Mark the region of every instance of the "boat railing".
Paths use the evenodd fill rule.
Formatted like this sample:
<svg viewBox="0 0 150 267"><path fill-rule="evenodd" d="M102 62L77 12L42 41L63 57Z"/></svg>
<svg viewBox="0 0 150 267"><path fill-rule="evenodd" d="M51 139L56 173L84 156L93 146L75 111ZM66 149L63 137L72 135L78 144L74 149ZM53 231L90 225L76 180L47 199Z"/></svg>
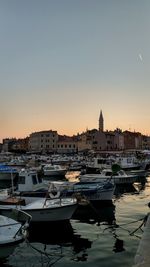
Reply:
<svg viewBox="0 0 150 267"><path fill-rule="evenodd" d="M13 219L15 219L15 220L20 222L21 221L25 221L26 225L30 225L29 224L32 218L32 216L26 212L20 209L14 208L12 208L11 213L9 217Z"/></svg>

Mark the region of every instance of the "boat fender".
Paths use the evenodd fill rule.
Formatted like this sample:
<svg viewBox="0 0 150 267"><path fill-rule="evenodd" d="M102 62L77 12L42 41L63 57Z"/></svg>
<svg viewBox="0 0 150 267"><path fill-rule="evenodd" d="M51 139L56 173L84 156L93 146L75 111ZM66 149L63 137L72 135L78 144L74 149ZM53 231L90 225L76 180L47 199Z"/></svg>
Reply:
<svg viewBox="0 0 150 267"><path fill-rule="evenodd" d="M49 193L49 197L52 198L59 198L60 196L60 191L57 186L51 183L48 191Z"/></svg>

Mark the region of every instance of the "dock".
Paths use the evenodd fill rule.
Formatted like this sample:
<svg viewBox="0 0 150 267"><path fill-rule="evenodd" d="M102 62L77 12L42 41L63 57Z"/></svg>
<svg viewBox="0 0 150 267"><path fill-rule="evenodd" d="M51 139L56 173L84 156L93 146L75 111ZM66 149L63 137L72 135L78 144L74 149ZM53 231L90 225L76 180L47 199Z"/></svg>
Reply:
<svg viewBox="0 0 150 267"><path fill-rule="evenodd" d="M134 261L134 265L131 267L150 267L150 213L148 213L147 218L146 224L145 225L143 234L138 247L135 257Z"/></svg>

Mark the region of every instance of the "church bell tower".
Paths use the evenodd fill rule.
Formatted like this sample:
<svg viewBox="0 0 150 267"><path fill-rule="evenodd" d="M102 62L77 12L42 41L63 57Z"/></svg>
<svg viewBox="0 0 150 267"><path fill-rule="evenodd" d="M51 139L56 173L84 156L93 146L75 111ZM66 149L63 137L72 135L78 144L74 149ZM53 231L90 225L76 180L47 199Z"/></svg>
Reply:
<svg viewBox="0 0 150 267"><path fill-rule="evenodd" d="M104 131L104 121L103 117L102 110L100 111L99 122L99 131L102 132Z"/></svg>

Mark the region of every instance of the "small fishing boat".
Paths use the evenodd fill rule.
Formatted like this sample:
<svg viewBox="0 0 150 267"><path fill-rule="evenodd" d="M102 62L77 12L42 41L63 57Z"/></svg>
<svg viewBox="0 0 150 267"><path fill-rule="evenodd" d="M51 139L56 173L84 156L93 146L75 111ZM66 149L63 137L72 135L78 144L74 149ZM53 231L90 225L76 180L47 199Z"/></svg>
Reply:
<svg viewBox="0 0 150 267"><path fill-rule="evenodd" d="M21 242L23 242L26 237L27 233L27 229L29 225L31 218L27 213L25 213L21 212L25 219L25 223L22 225L21 223L14 219L1 215L0 216L0 258L4 258L8 256L13 252L17 245ZM11 211L10 215L14 215L12 216L16 215L19 216L20 211L14 210L14 214Z"/></svg>
<svg viewBox="0 0 150 267"><path fill-rule="evenodd" d="M111 170L113 169L103 169L100 174L86 174L79 177L81 178L79 178L81 182L92 182L99 183L103 182L107 180L111 180L114 181L115 184L131 184L135 182L138 176L139 175L133 174L128 174L123 170L122 169L115 172L115 173Z"/></svg>
<svg viewBox="0 0 150 267"><path fill-rule="evenodd" d="M65 175L67 172L67 168L60 166L62 165L52 164L47 164L43 166L43 171L45 178L46 176L48 180L49 176L50 178L61 177L65 177Z"/></svg>
<svg viewBox="0 0 150 267"><path fill-rule="evenodd" d="M64 198L56 197L58 198L52 197L54 198L50 200L49 193L46 198L40 198L36 199L32 198L32 202L27 204L25 202L25 198L21 197L14 197L16 196L9 197L0 200L0 213L5 216L9 217L11 212L14 208L18 210L20 210L29 214L32 218L31 222L46 222L63 221L71 219L72 216L74 212L77 207L77 199L73 197ZM24 217L20 215L19 221L24 221Z"/></svg>
<svg viewBox="0 0 150 267"><path fill-rule="evenodd" d="M4 215L9 216L12 208L16 208L16 209L24 211L28 213L32 216L32 222L44 222L63 221L71 219L72 215L77 207L77 199L73 197L64 198L60 196L60 192L58 191L53 194L52 189L47 183L47 185L43 183L41 178L38 175L37 171L29 169L23 169L19 174L17 188L18 189L12 188L9 194L9 190L4 190L4 193L1 192L0 203L0 213ZM20 222L24 219L20 218Z"/></svg>
<svg viewBox="0 0 150 267"><path fill-rule="evenodd" d="M78 199L84 197L89 201L91 202L106 201L112 201L113 196L115 188L114 184L110 182L98 183L93 183L92 181L84 182L72 182L74 183L68 182L61 182L53 181L55 182L51 182L51 188L53 184L53 189L51 189L51 193L54 191L58 192L59 190L61 196L63 197L74 196Z"/></svg>

